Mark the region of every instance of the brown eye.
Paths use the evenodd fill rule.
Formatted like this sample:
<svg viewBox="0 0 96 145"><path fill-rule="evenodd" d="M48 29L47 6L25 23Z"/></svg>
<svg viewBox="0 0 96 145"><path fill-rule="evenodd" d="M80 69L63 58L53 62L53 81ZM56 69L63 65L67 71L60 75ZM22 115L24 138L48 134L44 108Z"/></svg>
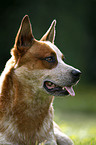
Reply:
<svg viewBox="0 0 96 145"><path fill-rule="evenodd" d="M52 63L56 61L55 57L54 56L50 56L43 59L50 63Z"/></svg>

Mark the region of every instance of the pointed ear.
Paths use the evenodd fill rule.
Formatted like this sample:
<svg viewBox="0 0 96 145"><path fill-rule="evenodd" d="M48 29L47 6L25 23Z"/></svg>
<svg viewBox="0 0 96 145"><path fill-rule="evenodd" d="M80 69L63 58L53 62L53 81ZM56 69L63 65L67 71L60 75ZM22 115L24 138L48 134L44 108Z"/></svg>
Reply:
<svg viewBox="0 0 96 145"><path fill-rule="evenodd" d="M14 48L16 48L21 51L26 48L28 48L32 45L32 41L34 38L32 33L32 29L31 24L29 18L28 14L27 16L26 14L22 20L19 30L16 37L15 42Z"/></svg>
<svg viewBox="0 0 96 145"><path fill-rule="evenodd" d="M55 37L55 32L56 20L53 20L53 21L50 27L43 37L42 36L41 41L51 41L49 42L54 43Z"/></svg>

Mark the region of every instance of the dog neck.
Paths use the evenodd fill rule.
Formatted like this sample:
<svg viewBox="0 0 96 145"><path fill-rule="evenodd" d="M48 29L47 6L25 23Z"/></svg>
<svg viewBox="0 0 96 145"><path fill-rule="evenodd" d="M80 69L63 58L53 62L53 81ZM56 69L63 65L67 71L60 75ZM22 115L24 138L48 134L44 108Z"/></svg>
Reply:
<svg viewBox="0 0 96 145"><path fill-rule="evenodd" d="M53 97L48 97L44 99L44 97L40 96L40 94L34 96L34 92L32 92L32 90L31 86L23 82L19 82L18 78L14 72L14 71L13 67L6 71L6 67L5 69L1 76L2 81L2 85L0 88L0 100L1 118L4 117L9 123L10 121L15 123L18 129L21 134L30 133L32 134L32 131L39 130L43 123L45 118L51 115L53 111L52 104ZM11 120L9 121L8 118L11 118ZM6 77L3 77L4 76ZM5 126L4 127L5 129Z"/></svg>

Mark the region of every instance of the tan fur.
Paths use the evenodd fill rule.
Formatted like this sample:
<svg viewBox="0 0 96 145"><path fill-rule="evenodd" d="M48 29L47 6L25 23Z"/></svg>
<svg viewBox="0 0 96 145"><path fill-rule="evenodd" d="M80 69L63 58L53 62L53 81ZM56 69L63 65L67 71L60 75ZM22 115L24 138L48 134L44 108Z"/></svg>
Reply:
<svg viewBox="0 0 96 145"><path fill-rule="evenodd" d="M18 76L16 76L14 68L13 67L17 64L11 65L7 64L6 67L8 67L9 67L9 71L5 74L5 77L2 83L3 83L1 87L1 92L0 97L1 95L0 107L2 112L1 113L1 119L3 118L5 121L7 117L10 119L10 123L12 122L16 126L15 130L18 132L14 131L14 138L16 138L17 141L18 139L18 134L20 131L19 144L25 144L29 142L31 139L31 144L35 144L36 140L39 141L38 135L36 138L36 132L39 132L45 118L51 116L48 114L52 114L52 106L50 107L53 97L42 98L44 97L42 96L33 97L35 96L34 92L32 92L32 85L30 81L30 76L27 77L27 81L26 83L26 78L22 78L19 81L19 75L22 77L23 68L27 67L24 69L26 77L29 74L27 73L33 70L31 69L44 69L45 64L42 64L38 59L38 58L30 56L31 54L31 49L25 56L21 58L17 68L18 70L21 65L21 68L23 63L23 65L22 72L19 71L20 74L18 74ZM14 142L13 135L13 133L10 132L10 130L8 130L9 134L8 132L7 138L11 138L8 140ZM4 127L2 123L2 127L1 129L2 133L4 133L10 124L7 124L6 128ZM50 124L48 128L48 130L50 130L52 126L52 124ZM35 53L39 58L39 51ZM27 60L27 56L28 58L29 56L30 60ZM46 131L43 133L46 133L46 138L48 133L47 134ZM22 137L24 137L24 141L22 141ZM33 50L32 54L35 55ZM32 64L30 67L30 63L32 62ZM45 141L41 139L40 139L40 141ZM11 60L12 62L10 63L13 63L13 60ZM1 80L3 75L2 73ZM6 68L5 67L5 72L6 70ZM44 48L46 48L45 45ZM46 53L47 54L49 51ZM29 66L28 64L29 62ZM29 83L28 81L29 79ZM3 131L2 129L3 127Z"/></svg>
<svg viewBox="0 0 96 145"><path fill-rule="evenodd" d="M56 21L53 21L51 26L47 32L39 42L33 37L30 21L28 16L25 16L23 19L15 41L14 47L11 51L12 56L7 63L3 72L0 79L0 144L23 145L35 145L36 142L40 143L45 142L44 144L49 144L57 145L57 141L59 145L73 145L73 143L67 136L60 132L56 125L53 127L53 107L52 105L54 97L44 90L43 86L43 82L47 79L52 80L61 86L70 84L71 78L69 74L73 67L66 65L62 60L63 55L53 43L54 43ZM53 63L49 63L43 59L50 56L54 56L55 62ZM63 73L66 75L63 77Z"/></svg>

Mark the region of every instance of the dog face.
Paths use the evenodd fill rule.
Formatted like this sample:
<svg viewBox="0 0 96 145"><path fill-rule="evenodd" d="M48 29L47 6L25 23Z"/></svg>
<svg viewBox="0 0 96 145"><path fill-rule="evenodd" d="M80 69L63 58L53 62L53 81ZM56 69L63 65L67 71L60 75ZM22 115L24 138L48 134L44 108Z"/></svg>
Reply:
<svg viewBox="0 0 96 145"><path fill-rule="evenodd" d="M16 38L14 47L12 50L12 54L15 60L15 73L17 77L18 77L20 82L25 83L31 86L32 87L32 91L36 94L43 95L48 95L61 96L70 95L74 96L75 94L74 90L73 90L72 86L78 82L81 72L77 69L76 69L71 66L67 65L64 61L64 57L60 50L54 45L55 33L55 27L56 23L55 19L46 33L41 39L42 40L38 41L33 36L30 22L28 16L25 16L22 21L21 25Z"/></svg>

